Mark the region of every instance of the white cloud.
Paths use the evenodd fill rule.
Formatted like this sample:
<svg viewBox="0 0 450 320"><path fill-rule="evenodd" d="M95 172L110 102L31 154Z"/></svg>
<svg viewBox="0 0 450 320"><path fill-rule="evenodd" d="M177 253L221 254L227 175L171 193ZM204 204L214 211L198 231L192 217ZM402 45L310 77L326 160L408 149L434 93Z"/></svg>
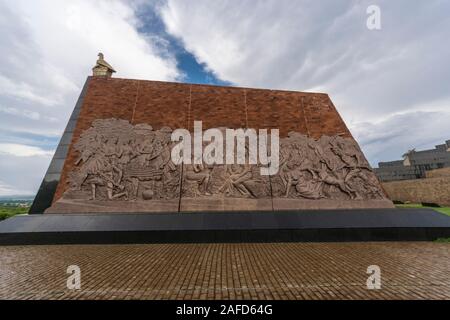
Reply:
<svg viewBox="0 0 450 320"><path fill-rule="evenodd" d="M2 30L0 41L0 50L2 54L2 62L0 66L0 104L10 108L30 110L41 114L43 118L61 120L52 126L44 123L33 123L33 131L40 127L52 134L55 128L61 132L72 109L85 79L91 72L99 51L103 51L108 61L118 69L118 77L153 79L162 80L175 80L179 75L174 58L166 55L161 58L157 47L145 36L137 32L137 18L130 4L117 0L107 1L69 0L65 1L47 0L32 1L24 0L12 1L0 0L0 26ZM13 127L24 119L19 118L11 122L11 117L0 121L2 125Z"/></svg>
<svg viewBox="0 0 450 320"><path fill-rule="evenodd" d="M437 114L448 120L449 105L450 93L448 86L450 79L450 47L447 41L450 37L449 2L434 0L423 2L376 0L363 1L339 0L253 1L199 0L195 1L169 0L160 10L168 32L182 40L186 48L194 54L199 61L206 64L221 79L245 86L328 92L351 130L358 139L373 165L378 160L388 160L397 158L415 141L417 146L428 141L423 147L431 147L450 138L450 134L446 126L435 124ZM366 8L374 3L381 7L382 31L369 31L366 26ZM391 139L383 140L383 135L391 130L397 132ZM375 137L379 137L382 142L375 143Z"/></svg>
<svg viewBox="0 0 450 320"><path fill-rule="evenodd" d="M0 182L0 196L7 196L11 195L24 194L22 193L17 193L17 190L14 189L10 186L6 184L1 181Z"/></svg>
<svg viewBox="0 0 450 320"><path fill-rule="evenodd" d="M47 151L37 147L25 145L5 143L0 143L0 154L6 154L18 157L28 157L41 156L50 157L53 155L54 151Z"/></svg>
<svg viewBox="0 0 450 320"><path fill-rule="evenodd" d="M401 159L400 155L414 148L421 150L427 149L443 143L450 138L449 130L450 118L450 112L440 111L414 111L395 114L381 121L375 123L367 122L356 123L353 129L356 138L364 147L366 156L370 159L374 165L380 162L390 160Z"/></svg>
<svg viewBox="0 0 450 320"><path fill-rule="evenodd" d="M8 154L2 154L0 157L0 179L2 187L0 190L0 196L17 195L30 195L36 192L48 167L50 157L46 156L19 157Z"/></svg>
<svg viewBox="0 0 450 320"><path fill-rule="evenodd" d="M31 102L46 106L52 106L56 105L59 101L48 98L44 96L41 96L35 93L33 87L26 83L22 82L15 82L12 80L7 78L0 75L0 94L4 96L11 96L16 98L23 99L27 100Z"/></svg>
<svg viewBox="0 0 450 320"><path fill-rule="evenodd" d="M163 80L175 80L180 76L174 57L166 52L162 53L157 42L150 35L138 33L140 22L135 13L143 3L118 0L32 0L0 0L0 51L2 56L0 63L0 153L0 161L5 165L7 156L12 162L20 154L23 161L9 164L10 170L0 169L0 179L15 188L18 178L11 175L22 175L24 171L13 169L22 165L35 166L34 162L24 159L36 156L46 159L41 162L46 164L36 169L39 179L33 180L25 190L37 189L49 162L48 152L39 148L43 140L54 140L53 137L61 135L73 109L86 77L90 75L99 51L104 52L106 59L118 70L116 77ZM23 145L20 141L27 141L27 145ZM30 140L34 138L35 146Z"/></svg>
<svg viewBox="0 0 450 320"><path fill-rule="evenodd" d="M22 116L32 120L40 120L41 117L39 113L37 112L24 109L20 109L11 107L6 107L0 106L0 112L2 113L19 116Z"/></svg>

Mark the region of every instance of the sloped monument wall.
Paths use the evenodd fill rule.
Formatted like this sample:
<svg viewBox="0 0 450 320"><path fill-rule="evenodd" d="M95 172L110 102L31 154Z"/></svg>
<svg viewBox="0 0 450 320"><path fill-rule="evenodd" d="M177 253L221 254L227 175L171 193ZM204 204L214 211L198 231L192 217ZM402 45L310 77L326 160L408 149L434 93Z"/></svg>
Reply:
<svg viewBox="0 0 450 320"><path fill-rule="evenodd" d="M45 208L47 213L142 212L171 212L249 210L274 211L295 209L392 208L392 203L387 197L358 145L351 135L328 96L321 94L174 83L90 77L71 139L50 208ZM204 131L211 128L280 129L280 169L275 176L261 176L258 165L174 165L169 156L174 143L170 139L173 130L183 128L193 131L194 121L202 121Z"/></svg>

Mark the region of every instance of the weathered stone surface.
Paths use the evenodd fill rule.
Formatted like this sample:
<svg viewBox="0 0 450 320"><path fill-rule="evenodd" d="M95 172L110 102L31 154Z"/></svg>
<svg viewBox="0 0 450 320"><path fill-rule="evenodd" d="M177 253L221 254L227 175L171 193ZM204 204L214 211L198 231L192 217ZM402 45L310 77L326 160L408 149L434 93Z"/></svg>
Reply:
<svg viewBox="0 0 450 320"><path fill-rule="evenodd" d="M433 178L398 181L383 183L383 187L391 199L404 202L419 203L425 202L426 203L434 203L443 206L450 206L450 177L441 177L439 178Z"/></svg>
<svg viewBox="0 0 450 320"><path fill-rule="evenodd" d="M323 136L318 140L293 132L288 137L281 140L280 152L281 156L280 162L281 164L279 173L271 179L274 204L274 210L306 208L313 209L381 207L389 206L390 202L386 197L368 163L354 140L348 138Z"/></svg>
<svg viewBox="0 0 450 320"><path fill-rule="evenodd" d="M276 210L306 208L311 209L385 207L390 204L355 141L349 138L323 136L318 140L293 132L280 140L280 170L276 176L261 176L260 165L217 165L195 164L175 165L171 158L171 151L174 144L171 140L172 129L167 126L155 131L149 124L133 125L125 119L94 120L92 127L83 132L74 146L79 155L74 168L69 175L69 188L47 213L56 212L142 212L181 211Z"/></svg>
<svg viewBox="0 0 450 320"><path fill-rule="evenodd" d="M426 178L437 178L446 177L450 177L450 167L448 168L436 169L434 170L426 171Z"/></svg>
<svg viewBox="0 0 450 320"><path fill-rule="evenodd" d="M80 156L75 162L76 169L69 173L69 182L70 186L61 200L47 212L61 211L66 212L104 212L125 211L134 212L145 211L177 211L179 204L181 173L181 166L175 166L171 160L171 128L165 128L155 131L150 125L144 124L133 126L127 120L110 119L106 120L95 120L92 127L82 133L74 147ZM151 201L155 206L150 210L141 201ZM125 204L131 201L131 205Z"/></svg>

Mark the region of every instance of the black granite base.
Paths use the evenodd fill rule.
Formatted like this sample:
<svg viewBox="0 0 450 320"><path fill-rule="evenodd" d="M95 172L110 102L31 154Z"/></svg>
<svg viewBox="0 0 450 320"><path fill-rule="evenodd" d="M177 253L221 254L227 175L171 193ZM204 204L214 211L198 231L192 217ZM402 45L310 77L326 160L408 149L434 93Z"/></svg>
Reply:
<svg viewBox="0 0 450 320"><path fill-rule="evenodd" d="M369 210L338 210L271 212L246 212L169 214L79 214L18 216L0 223L0 245L85 244L159 243L261 242L299 242L384 241L428 241L440 238L450 238L450 217L428 209L373 209Z"/></svg>

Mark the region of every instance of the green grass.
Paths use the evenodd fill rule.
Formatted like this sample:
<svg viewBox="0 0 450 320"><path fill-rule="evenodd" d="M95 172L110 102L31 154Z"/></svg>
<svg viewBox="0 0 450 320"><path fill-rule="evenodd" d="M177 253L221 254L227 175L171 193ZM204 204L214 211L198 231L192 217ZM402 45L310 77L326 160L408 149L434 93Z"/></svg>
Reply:
<svg viewBox="0 0 450 320"><path fill-rule="evenodd" d="M10 206L0 206L0 221L11 217L20 214L27 214L29 210L29 208L16 207Z"/></svg>
<svg viewBox="0 0 450 320"><path fill-rule="evenodd" d="M432 209L436 211L450 216L450 207L427 207L420 204L400 204L395 206L398 208L425 208Z"/></svg>
<svg viewBox="0 0 450 320"><path fill-rule="evenodd" d="M435 210L442 213L450 216L450 208L448 207L444 207L446 208L435 208Z"/></svg>

